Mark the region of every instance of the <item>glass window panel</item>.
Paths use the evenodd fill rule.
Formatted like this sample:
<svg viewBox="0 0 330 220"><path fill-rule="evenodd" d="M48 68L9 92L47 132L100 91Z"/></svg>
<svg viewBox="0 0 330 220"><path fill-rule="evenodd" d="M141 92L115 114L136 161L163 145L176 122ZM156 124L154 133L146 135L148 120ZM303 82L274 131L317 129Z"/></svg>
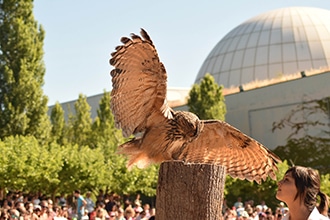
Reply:
<svg viewBox="0 0 330 220"><path fill-rule="evenodd" d="M232 70L231 72L230 70L230 74L229 85L237 85L237 86L241 84L240 80L241 76L240 78L241 73L240 75L240 70Z"/></svg>
<svg viewBox="0 0 330 220"><path fill-rule="evenodd" d="M311 60L307 60L305 61L299 61L298 63L298 67L299 71L309 70L313 67L312 66Z"/></svg>
<svg viewBox="0 0 330 220"><path fill-rule="evenodd" d="M310 49L312 58L314 60L319 59L323 59L325 57L322 45L322 43L318 41L319 42L309 42Z"/></svg>
<svg viewBox="0 0 330 220"><path fill-rule="evenodd" d="M270 40L270 30L264 30L266 31L262 31L260 34L259 40L258 44L259 46L268 45Z"/></svg>
<svg viewBox="0 0 330 220"><path fill-rule="evenodd" d="M300 16L301 15L296 14L298 15L293 15L291 16L292 22L292 26L295 27L301 27L302 26L302 22Z"/></svg>
<svg viewBox="0 0 330 220"><path fill-rule="evenodd" d="M292 42L291 44L283 44L283 62L291 61L295 61L296 59L296 53L295 46Z"/></svg>
<svg viewBox="0 0 330 220"><path fill-rule="evenodd" d="M283 46L279 45L271 45L269 51L269 63L277 63L282 62L282 56L281 47Z"/></svg>
<svg viewBox="0 0 330 220"><path fill-rule="evenodd" d="M234 51L234 49L235 51L239 42L240 38L238 35L237 37L235 37L233 38L229 47L227 51L230 52Z"/></svg>
<svg viewBox="0 0 330 220"><path fill-rule="evenodd" d="M281 28L292 28L292 21L291 16L287 15L283 17L282 20L282 24Z"/></svg>
<svg viewBox="0 0 330 220"><path fill-rule="evenodd" d="M282 28L282 17L280 16L278 16L274 19L272 27L273 29L277 29Z"/></svg>
<svg viewBox="0 0 330 220"><path fill-rule="evenodd" d="M312 60L313 65L313 69L318 69L323 68L328 66L327 63L328 62L324 59L320 59L322 60Z"/></svg>
<svg viewBox="0 0 330 220"><path fill-rule="evenodd" d="M262 46L264 47L258 47L257 50L256 55L256 59L255 64L258 65L267 64L268 62L268 57L269 51L267 46Z"/></svg>
<svg viewBox="0 0 330 220"><path fill-rule="evenodd" d="M269 67L269 73L268 77L271 78L277 78L283 76L283 73L282 64L280 63L276 64L270 64Z"/></svg>
<svg viewBox="0 0 330 220"><path fill-rule="evenodd" d="M273 20L271 19L266 19L263 25L263 31L270 30L272 29Z"/></svg>
<svg viewBox="0 0 330 220"><path fill-rule="evenodd" d="M243 61L243 56L244 52L242 51L236 51L234 54L232 62L231 69L234 69L241 68Z"/></svg>
<svg viewBox="0 0 330 220"><path fill-rule="evenodd" d="M320 26L316 28L318 29L317 30L319 37L320 35L320 39L323 43L323 41L329 41L330 39L330 31L324 26Z"/></svg>
<svg viewBox="0 0 330 220"><path fill-rule="evenodd" d="M218 57L211 57L213 58L209 59L209 62L206 68L206 71L211 71L216 62L217 58Z"/></svg>
<svg viewBox="0 0 330 220"><path fill-rule="evenodd" d="M229 53L225 55L224 58L221 68L221 72L224 71L228 71L230 67L232 61L233 53Z"/></svg>
<svg viewBox="0 0 330 220"><path fill-rule="evenodd" d="M298 42L300 43L296 43L297 59L298 60L310 60L311 58L309 47L308 43L306 42Z"/></svg>
<svg viewBox="0 0 330 220"><path fill-rule="evenodd" d="M254 66L255 59L255 55L256 49L254 48L250 48L246 50L245 51L243 63L244 68L245 67Z"/></svg>
<svg viewBox="0 0 330 220"><path fill-rule="evenodd" d="M306 16L306 15L303 11L300 16L300 18L302 22L304 25L304 26L308 27L306 26L313 26L313 24L309 16Z"/></svg>
<svg viewBox="0 0 330 220"><path fill-rule="evenodd" d="M270 44L276 44L281 43L282 39L282 30L280 29L274 29L271 31Z"/></svg>
<svg viewBox="0 0 330 220"><path fill-rule="evenodd" d="M330 59L330 41L322 41L322 44L324 49L323 49L325 54L325 58Z"/></svg>
<svg viewBox="0 0 330 220"><path fill-rule="evenodd" d="M226 87L229 87L228 81L229 77L229 72L227 71L223 72L221 72L220 75L220 83L218 84L222 84Z"/></svg>
<svg viewBox="0 0 330 220"><path fill-rule="evenodd" d="M223 62L224 56L225 55L222 55L218 56L213 67L212 72L220 72L221 70L221 66Z"/></svg>
<svg viewBox="0 0 330 220"><path fill-rule="evenodd" d="M255 79L258 80L263 80L268 79L268 69L267 65L259 65L261 66L256 66L255 69Z"/></svg>
<svg viewBox="0 0 330 220"><path fill-rule="evenodd" d="M316 27L310 26L309 27L305 27L305 29L307 36L308 41L317 41L321 40L319 38L319 36L315 28Z"/></svg>
<svg viewBox="0 0 330 220"><path fill-rule="evenodd" d="M243 35L242 35L238 44L237 49L237 50L246 48L247 43L249 35L247 34Z"/></svg>
<svg viewBox="0 0 330 220"><path fill-rule="evenodd" d="M253 32L259 32L263 29L264 19L260 18L256 23L256 25L254 27Z"/></svg>
<svg viewBox="0 0 330 220"><path fill-rule="evenodd" d="M249 68L244 68L242 69L241 78L241 82L250 82L254 80L254 67L247 67Z"/></svg>
<svg viewBox="0 0 330 220"><path fill-rule="evenodd" d="M227 52L227 50L230 45L231 41L230 39L225 39L227 40L221 41L221 43L219 45L219 50L220 48L219 53L223 53Z"/></svg>
<svg viewBox="0 0 330 220"><path fill-rule="evenodd" d="M294 42L294 34L292 30L292 28L283 28L282 31L282 43L289 43Z"/></svg>
<svg viewBox="0 0 330 220"><path fill-rule="evenodd" d="M259 36L260 33L258 32L254 32L253 34L252 32L249 38L247 46L248 48L251 47L255 47L257 44Z"/></svg>
<svg viewBox="0 0 330 220"><path fill-rule="evenodd" d="M239 28L239 29L236 35L240 35L244 34L246 29L248 26L248 24L246 23L244 23L238 26Z"/></svg>
<svg viewBox="0 0 330 220"><path fill-rule="evenodd" d="M253 30L256 24L256 21L252 22L249 22L247 23L247 27L244 33L245 33L248 34L246 33L251 33Z"/></svg>
<svg viewBox="0 0 330 220"><path fill-rule="evenodd" d="M284 74L293 74L297 72L301 72L299 71L297 71L298 66L297 62L286 62L284 63L283 64L283 70Z"/></svg>

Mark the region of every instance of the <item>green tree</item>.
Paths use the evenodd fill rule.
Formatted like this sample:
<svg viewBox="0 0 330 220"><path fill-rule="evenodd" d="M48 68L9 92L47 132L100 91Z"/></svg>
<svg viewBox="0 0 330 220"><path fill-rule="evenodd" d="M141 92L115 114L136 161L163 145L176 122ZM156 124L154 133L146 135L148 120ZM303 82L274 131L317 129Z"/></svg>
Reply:
<svg viewBox="0 0 330 220"><path fill-rule="evenodd" d="M195 113L199 118L204 119L215 119L224 120L226 112L226 106L224 100L225 100L222 91L223 87L218 85L214 80L213 76L209 74L206 74L199 85L198 84L194 84L189 94L188 103L189 111Z"/></svg>
<svg viewBox="0 0 330 220"><path fill-rule="evenodd" d="M4 156L0 157L0 173L1 177L0 184L1 188L8 188L12 190L22 190L28 192L36 192L40 191L45 192L52 192L59 185L58 174L61 169L61 155L62 149L57 145L51 145L46 147L38 142L37 139L31 136L9 136L0 141L0 149Z"/></svg>
<svg viewBox="0 0 330 220"><path fill-rule="evenodd" d="M48 138L50 130L50 123L47 114L47 97L43 95L42 87L44 83L44 79L45 69L43 61L43 50L44 30L37 23L34 19L33 12L33 0L4 0L0 2L0 129L0 139L12 135L33 135L41 142Z"/></svg>
<svg viewBox="0 0 330 220"><path fill-rule="evenodd" d="M51 133L51 141L55 141L57 143L61 145L63 145L67 144L66 138L65 135L66 128L66 124L64 116L64 112L62 107L57 101L55 105L53 108L52 107L50 118L52 126Z"/></svg>
<svg viewBox="0 0 330 220"><path fill-rule="evenodd" d="M287 143L283 146L279 146L273 151L281 158L292 162L293 164L311 167L319 170L321 174L330 173L329 161L330 153L329 123L328 125L330 114L330 97L318 100L314 100L297 105L289 114L280 121L273 123L273 131L287 127L291 128L291 133L288 134ZM316 131L313 135L312 130Z"/></svg>
<svg viewBox="0 0 330 220"><path fill-rule="evenodd" d="M91 133L92 129L91 108L87 101L86 96L80 94L78 100L74 103L75 109L75 114L70 116L69 121L69 139L71 144L73 145L77 144L79 146L90 146L91 142L90 141Z"/></svg>
<svg viewBox="0 0 330 220"><path fill-rule="evenodd" d="M104 159L103 152L98 149L91 149L87 146L68 145L63 148L62 161L62 169L59 171L60 189L63 192L69 193L78 188L83 191L87 191L102 188L107 184L109 184L108 178L108 174L104 165Z"/></svg>
<svg viewBox="0 0 330 220"><path fill-rule="evenodd" d="M321 175L321 191L326 194L329 195L330 195L330 175L329 173L327 174Z"/></svg>

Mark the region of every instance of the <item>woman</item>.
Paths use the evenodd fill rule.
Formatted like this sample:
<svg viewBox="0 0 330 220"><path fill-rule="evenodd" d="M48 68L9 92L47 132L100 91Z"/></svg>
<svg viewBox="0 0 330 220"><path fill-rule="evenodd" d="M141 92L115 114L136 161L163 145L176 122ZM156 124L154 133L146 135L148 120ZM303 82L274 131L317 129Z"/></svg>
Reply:
<svg viewBox="0 0 330 220"><path fill-rule="evenodd" d="M289 209L289 214L284 216L283 220L317 220L328 219L327 215L328 207L329 203L328 198L325 194L320 191L320 177L317 171L311 168L304 167L298 166L294 166L287 170L282 180L278 184L278 190L276 196L277 199L286 203ZM320 198L320 202L317 207L317 196L321 197Z"/></svg>

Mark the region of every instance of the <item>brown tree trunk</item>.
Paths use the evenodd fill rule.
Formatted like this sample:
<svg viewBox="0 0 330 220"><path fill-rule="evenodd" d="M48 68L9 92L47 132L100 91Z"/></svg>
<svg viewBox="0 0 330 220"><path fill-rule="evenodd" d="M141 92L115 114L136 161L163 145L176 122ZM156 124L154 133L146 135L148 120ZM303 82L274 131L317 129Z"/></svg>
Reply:
<svg viewBox="0 0 330 220"><path fill-rule="evenodd" d="M191 163L187 164L177 161L169 161L161 164L159 174L156 203L156 220L182 219L183 220L198 219L209 220L222 219L222 213L223 193L226 173L225 167L216 165Z"/></svg>

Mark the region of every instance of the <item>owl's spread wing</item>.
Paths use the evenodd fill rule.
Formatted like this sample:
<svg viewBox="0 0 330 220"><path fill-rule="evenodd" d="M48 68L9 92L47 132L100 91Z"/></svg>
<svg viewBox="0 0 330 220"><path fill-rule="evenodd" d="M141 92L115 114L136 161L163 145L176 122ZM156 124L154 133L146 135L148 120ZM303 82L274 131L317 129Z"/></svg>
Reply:
<svg viewBox="0 0 330 220"><path fill-rule="evenodd" d="M227 173L233 177L243 179L247 179L251 181L255 180L258 184L269 176L273 179L276 179L275 171L277 171L276 163L282 161L278 157L261 144L225 122L213 120L204 121L204 127L199 136L192 142L187 145L182 151L178 159L181 159L187 162L209 163L222 165L227 168Z"/></svg>
<svg viewBox="0 0 330 220"><path fill-rule="evenodd" d="M115 68L111 71L112 81L111 102L111 109L114 115L117 128L121 128L125 137L139 132L143 132L149 125L148 123L155 123L163 118L171 118L171 111L166 101L167 79L166 71L164 65L161 63L154 45L147 33L141 28L141 37L132 33L130 38L125 37L121 38L122 45L116 47L116 51L111 54L110 64Z"/></svg>

